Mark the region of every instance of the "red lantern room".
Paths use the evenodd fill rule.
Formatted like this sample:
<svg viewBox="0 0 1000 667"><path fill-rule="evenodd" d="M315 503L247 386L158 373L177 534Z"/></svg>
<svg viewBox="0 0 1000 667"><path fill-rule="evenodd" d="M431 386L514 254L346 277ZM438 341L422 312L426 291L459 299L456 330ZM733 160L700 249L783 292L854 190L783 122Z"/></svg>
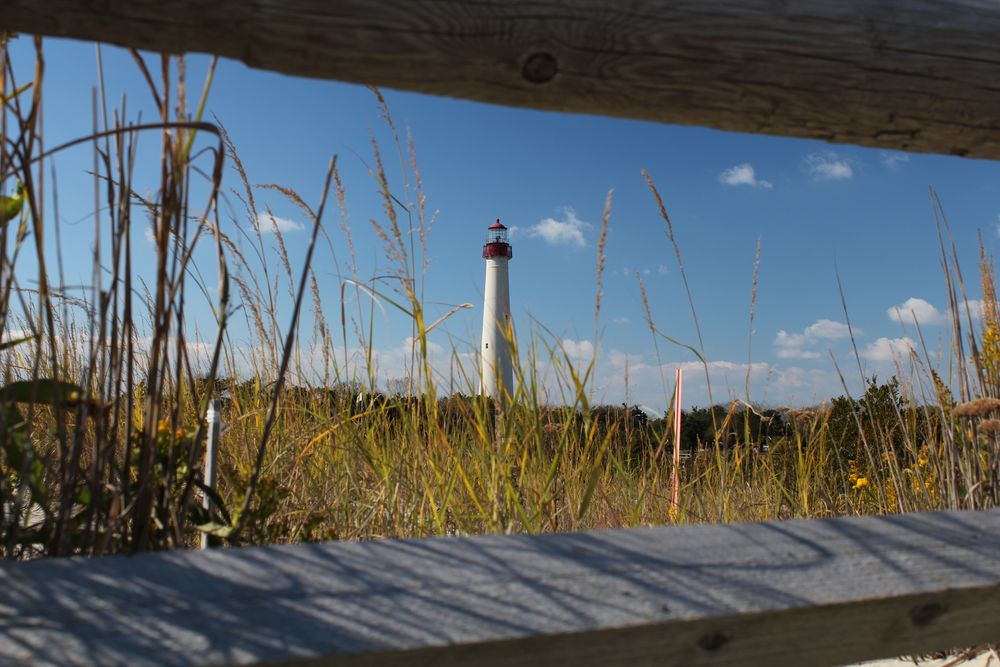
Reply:
<svg viewBox="0 0 1000 667"><path fill-rule="evenodd" d="M503 257L508 259L512 258L512 249L508 241L508 228L497 219L495 223L488 227L488 232L487 241L483 248L482 258L494 258Z"/></svg>

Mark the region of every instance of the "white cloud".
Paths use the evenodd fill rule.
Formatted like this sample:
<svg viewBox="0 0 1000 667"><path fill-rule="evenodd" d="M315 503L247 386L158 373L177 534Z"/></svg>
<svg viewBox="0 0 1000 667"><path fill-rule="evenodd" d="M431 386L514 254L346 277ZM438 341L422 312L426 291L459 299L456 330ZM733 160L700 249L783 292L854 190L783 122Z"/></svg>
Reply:
<svg viewBox="0 0 1000 667"><path fill-rule="evenodd" d="M802 333L790 333L782 329L777 333L774 344L777 349L776 354L779 358L814 359L820 358L821 354L813 348L821 341L842 339L851 335L847 324L827 319L820 319L805 328ZM861 330L855 330L859 335Z"/></svg>
<svg viewBox="0 0 1000 667"><path fill-rule="evenodd" d="M402 379L422 374L423 370L419 339L407 336L397 344L371 350L371 371L377 384L394 383L402 385ZM428 339L427 344L428 361L433 375L442 387L451 387L456 380L460 391L474 391L478 384L478 374L477 355L473 352L455 350ZM342 377L368 378L368 352L365 348L353 347L348 350L346 356L342 350L335 346L327 352L332 354ZM303 354L304 362L301 369L305 378L312 383L322 378L323 351L321 346L313 346ZM465 369L465 376L460 373L453 375L453 360ZM462 379L466 376L474 386L466 388Z"/></svg>
<svg viewBox="0 0 1000 667"><path fill-rule="evenodd" d="M412 352L419 354L420 350L419 340L412 337L406 337L403 342L399 351L407 356ZM443 346L431 340L426 340L426 346L428 355L441 355L445 350Z"/></svg>
<svg viewBox="0 0 1000 667"><path fill-rule="evenodd" d="M25 328L16 328L4 331L0 337L3 343L9 343L10 341L19 340L26 338L35 336L35 333L31 329Z"/></svg>
<svg viewBox="0 0 1000 667"><path fill-rule="evenodd" d="M622 350L610 349L599 353L588 390L592 403L620 405L624 401L654 412L663 412L670 403L674 385L675 371L679 368L684 371L684 407L707 406L709 401L705 366L699 361L666 361L662 364ZM746 380L749 371L751 401L755 403L795 405L810 405L844 392L836 370L829 368L804 368L797 366L784 367L764 362L747 363L722 359L710 360L707 369L711 384L712 402L722 404L745 396ZM550 364L543 358L539 361L545 385L545 394L557 401L572 401L576 391L563 372L552 372ZM845 378L852 392L856 389L857 380L849 376ZM623 372L627 363L628 373ZM564 378L560 382L554 376Z"/></svg>
<svg viewBox="0 0 1000 667"><path fill-rule="evenodd" d="M915 321L920 326L936 326L950 324L953 314L950 308L944 311L939 309L924 299L911 297L903 303L889 308L886 312L888 316L892 321L906 325L911 325ZM974 320L980 320L984 317L985 305L984 301L980 299L970 299L958 303L958 316L963 321L970 316Z"/></svg>
<svg viewBox="0 0 1000 667"><path fill-rule="evenodd" d="M657 273L660 275L667 275L669 272L669 267L663 264L659 264L657 268Z"/></svg>
<svg viewBox="0 0 1000 667"><path fill-rule="evenodd" d="M806 360L815 359L819 359L822 355L818 352L809 350L805 350L800 348L791 347L789 348L779 348L776 353L779 358L788 359L802 359Z"/></svg>
<svg viewBox="0 0 1000 667"><path fill-rule="evenodd" d="M279 231L283 234L304 229L304 225L298 222L278 217L268 213L262 212L257 215L257 223L260 233L264 234Z"/></svg>
<svg viewBox="0 0 1000 667"><path fill-rule="evenodd" d="M887 362L902 359L908 356L915 346L913 340L908 337L890 339L885 337L881 337L866 347L862 354L865 359L877 362Z"/></svg>
<svg viewBox="0 0 1000 667"><path fill-rule="evenodd" d="M891 321L912 324L914 320L920 325L940 325L948 322L948 314L939 310L926 300L915 297L911 297L901 304L890 307L886 312Z"/></svg>
<svg viewBox="0 0 1000 667"><path fill-rule="evenodd" d="M813 405L843 393L843 386L837 372L830 368L817 368L807 369L795 366L773 370L769 375L767 388L773 401L787 405ZM856 379L847 376L846 380L851 391L856 391Z"/></svg>
<svg viewBox="0 0 1000 667"><path fill-rule="evenodd" d="M547 218L529 228L527 236L540 238L551 245L567 245L581 248L586 246L586 240L583 233L585 229L590 228L590 224L580 219L571 207L563 207L563 220L558 220L554 218Z"/></svg>
<svg viewBox="0 0 1000 667"><path fill-rule="evenodd" d="M705 379L706 367L700 361L668 362L662 364L644 363L641 356L628 354L618 350L614 350L599 358L595 376L595 399L601 402L620 403L626 395L626 385L628 390L629 401L654 406L661 411L670 401L670 396L664 396L664 379L668 385L667 393L672 394L676 369L681 369L684 374L684 406L706 405L708 394ZM753 384L765 382L774 368L765 362L757 362L750 364L725 360L708 361L707 367L715 402L725 402L728 397L743 395L748 370ZM629 371L627 375L623 372L627 362Z"/></svg>
<svg viewBox="0 0 1000 667"><path fill-rule="evenodd" d="M621 317L617 317L612 320L615 324L624 325L630 324L631 321L629 317L625 316Z"/></svg>
<svg viewBox="0 0 1000 667"><path fill-rule="evenodd" d="M728 168L718 176L720 183L730 186L736 186L745 185L753 187L758 187L770 189L774 186L769 181L757 178L755 171L752 165L748 163L745 163Z"/></svg>
<svg viewBox="0 0 1000 667"><path fill-rule="evenodd" d="M801 334L789 333L784 330L780 330L777 334L774 343L777 346L781 348L796 348L804 346L807 342L805 335Z"/></svg>
<svg viewBox="0 0 1000 667"><path fill-rule="evenodd" d="M966 300L960 307L960 313L962 317L966 317L966 308L973 319L980 320L984 317L985 308L985 304L983 300Z"/></svg>
<svg viewBox="0 0 1000 667"><path fill-rule="evenodd" d="M37 340L34 333L30 329L24 328L17 328L4 331L0 337L2 343L6 345L16 341L24 341L17 345L0 350L0 362L12 370L16 368L24 368L24 364L18 359L32 358L37 348ZM86 342L90 336L78 336L68 341L71 345L66 345L67 339L61 336L56 336L60 347L73 347L77 353L76 358L83 358L86 354ZM30 368L30 363L26 365Z"/></svg>
<svg viewBox="0 0 1000 667"><path fill-rule="evenodd" d="M643 356L620 349L606 350L589 340L564 339L558 342L552 358L544 353L537 359L522 359L522 363L533 363L539 372L540 394L546 403L573 402L577 390L566 368L564 351L573 365L588 364L594 353L599 354L587 390L593 404L619 405L624 401L662 412L669 405L675 370L680 367L684 372L684 407L708 405L708 391L705 379L705 368L700 361L666 361L662 364ZM843 392L839 377L832 369L805 369L796 366L782 367L762 362L750 364L722 359L709 361L708 368L712 390L712 401L717 404L744 397L746 377L749 370L751 400L756 403L809 405ZM479 378L479 355L474 344L459 343L457 358L453 357L452 343L430 344L430 361L439 396L455 391L477 393ZM373 364L379 386L383 386L386 380L405 378L413 374L411 356L413 340L398 340L374 352ZM367 377L366 349L352 347L345 356L343 351L332 350L344 378ZM316 382L315 370L322 364L322 348L309 348L302 372ZM848 376L846 381L853 386L858 383Z"/></svg>
<svg viewBox="0 0 1000 667"><path fill-rule="evenodd" d="M594 354L594 344L588 340L575 341L571 339L561 339L560 345L570 359L578 361L592 358Z"/></svg>
<svg viewBox="0 0 1000 667"><path fill-rule="evenodd" d="M627 365L632 368L641 365L642 357L641 355L634 355L623 352L619 350L613 349L609 355L609 362L613 368L623 368Z"/></svg>
<svg viewBox="0 0 1000 667"><path fill-rule="evenodd" d="M196 373L204 373L209 370L211 360L215 347L215 342L203 340L196 334L192 336L186 336L183 341L187 362L191 364ZM153 345L153 338L147 335L137 337L135 347L137 360L135 369L148 367ZM171 366L175 365L178 342L176 334L170 334L165 347L168 359L167 363ZM75 343L81 351L86 350L90 340L89 336L83 336Z"/></svg>
<svg viewBox="0 0 1000 667"><path fill-rule="evenodd" d="M850 330L847 324L826 319L820 319L805 329L804 333L807 338L822 339L836 339L845 338L850 335Z"/></svg>
<svg viewBox="0 0 1000 667"><path fill-rule="evenodd" d="M910 159L909 155L904 153L892 152L881 152L881 158L884 166L892 170L896 170L902 165L909 163Z"/></svg>
<svg viewBox="0 0 1000 667"><path fill-rule="evenodd" d="M822 153L812 153L805 158L805 168L814 181L824 181L849 180L853 178L854 172L852 165L845 159L833 151Z"/></svg>

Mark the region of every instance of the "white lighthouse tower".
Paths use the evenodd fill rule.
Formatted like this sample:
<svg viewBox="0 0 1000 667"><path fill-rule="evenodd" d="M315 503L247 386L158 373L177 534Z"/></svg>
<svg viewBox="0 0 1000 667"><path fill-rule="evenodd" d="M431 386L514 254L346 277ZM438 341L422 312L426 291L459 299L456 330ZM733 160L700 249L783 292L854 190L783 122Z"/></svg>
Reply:
<svg viewBox="0 0 1000 667"><path fill-rule="evenodd" d="M487 241L484 246L482 255L486 262L486 269L481 350L481 376L480 393L499 401L513 392L513 372L508 337L513 336L510 308L509 292L508 263L512 256L512 248L508 241L508 229L498 220L488 228Z"/></svg>

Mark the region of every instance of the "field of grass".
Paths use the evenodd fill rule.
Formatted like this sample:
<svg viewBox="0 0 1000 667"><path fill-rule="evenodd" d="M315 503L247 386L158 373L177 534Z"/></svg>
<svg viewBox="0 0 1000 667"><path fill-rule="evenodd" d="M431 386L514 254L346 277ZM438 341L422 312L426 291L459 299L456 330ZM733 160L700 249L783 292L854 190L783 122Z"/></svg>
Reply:
<svg viewBox="0 0 1000 667"><path fill-rule="evenodd" d="M412 142L399 138L388 109L382 109L396 142L389 149L408 177L399 188L388 182L381 147L373 141L372 174L383 197L384 217L374 223L392 272L377 279L357 274L343 188L333 160L321 203L307 203L283 185L253 186L224 130L201 119L211 74L199 104L185 108L186 81L153 74L168 69L134 55L159 105L159 118L142 127L126 126L116 113L101 114L94 136L79 138L94 150L96 205L95 285L72 294L62 282L58 225L49 178L49 157L77 147L45 144L40 127L42 50L31 81L15 80L0 41L0 95L3 101L0 164L0 369L0 553L8 560L46 555L125 553L194 546L203 531L232 544L480 533L558 531L677 522L713 522L990 507L1000 498L1000 323L992 259L983 252L979 268L985 311L980 319L960 310L966 290L942 210L938 215L944 275L951 301L953 346L943 365L933 365L925 349L902 361L897 382L861 378L867 392L803 410L778 412L739 401L708 411L708 424L679 468L679 502L673 503L673 423L591 405L588 390L596 360L576 366L543 328L517 339L516 390L501 408L476 396L476 366L452 349L453 371L462 393L447 396L430 360L426 334L442 322L426 320L424 285L431 225ZM411 318L414 344L410 378L381 394L371 360L376 308L398 309ZM261 186L291 199L314 225L305 264L293 267L279 231L273 236L278 264L259 228L255 196ZM344 290L358 293L351 309L324 313L311 259L334 243L352 260L338 269ZM221 439L219 485L209 490L201 483L206 429L202 416L211 398L219 398L227 427ZM136 133L161 136L160 179L153 192L133 186ZM225 235L220 193L234 185L246 239ZM156 266L140 272L131 262L131 246L152 225ZM598 325L609 197L595 267L595 331ZM194 322L187 314L196 299L209 300L213 319ZM674 230L652 179L646 177L672 242ZM247 329L251 345L233 346L230 332ZM214 338L189 345L193 327ZM647 316L653 341L666 338ZM212 513L201 508L204 493L216 503ZM555 377L539 378L542 365L555 370Z"/></svg>

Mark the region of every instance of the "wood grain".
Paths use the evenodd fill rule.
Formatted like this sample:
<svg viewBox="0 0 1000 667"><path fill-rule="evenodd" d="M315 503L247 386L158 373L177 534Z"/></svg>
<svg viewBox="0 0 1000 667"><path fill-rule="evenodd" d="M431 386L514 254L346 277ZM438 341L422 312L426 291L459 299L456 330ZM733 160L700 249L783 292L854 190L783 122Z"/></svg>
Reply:
<svg viewBox="0 0 1000 667"><path fill-rule="evenodd" d="M403 665L683 665L825 665L1000 639L1000 511L992 511L747 524L619 530L537 536L500 536L285 546L2 564L0 576L0 663L77 665L246 664Z"/></svg>
<svg viewBox="0 0 1000 667"><path fill-rule="evenodd" d="M210 52L287 74L343 80L517 106L617 116L898 149L1000 159L1000 4L993 0L739 0L533 0L521 2L489 0L4 0L0 21L1 29L93 40L167 52Z"/></svg>

